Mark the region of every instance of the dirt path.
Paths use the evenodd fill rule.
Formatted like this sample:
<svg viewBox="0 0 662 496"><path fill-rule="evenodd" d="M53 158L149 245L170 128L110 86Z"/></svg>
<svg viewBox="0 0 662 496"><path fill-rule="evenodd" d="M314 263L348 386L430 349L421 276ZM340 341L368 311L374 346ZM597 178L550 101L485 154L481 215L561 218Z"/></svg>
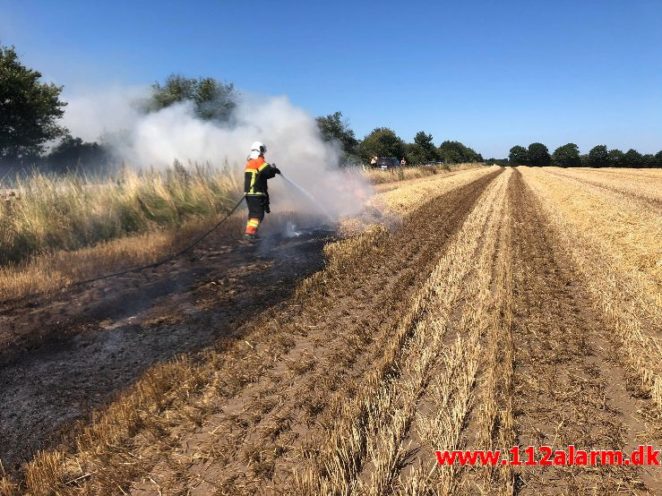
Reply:
<svg viewBox="0 0 662 496"><path fill-rule="evenodd" d="M514 314L512 332L515 345L514 390L513 405L517 442L521 447L547 445L562 449L573 443L580 449L631 449L636 444L659 444L659 439L654 439L637 410L651 408L649 404L632 396L627 389L625 373L612 358L614 354L601 317L592 310L589 299L565 254L559 251L536 199L517 172L511 191L513 210L513 234ZM516 491L520 494L603 494L662 491L660 473L653 468L643 469L631 467L519 467L516 471Z"/></svg>

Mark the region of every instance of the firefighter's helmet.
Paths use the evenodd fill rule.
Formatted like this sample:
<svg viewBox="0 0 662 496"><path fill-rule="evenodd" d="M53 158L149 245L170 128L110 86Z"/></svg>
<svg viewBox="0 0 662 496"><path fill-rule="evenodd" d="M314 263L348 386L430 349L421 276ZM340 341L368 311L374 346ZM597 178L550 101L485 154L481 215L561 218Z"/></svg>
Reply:
<svg viewBox="0 0 662 496"><path fill-rule="evenodd" d="M267 151L267 147L262 143L258 141L255 141L251 146L251 152L257 151L261 154L263 154Z"/></svg>

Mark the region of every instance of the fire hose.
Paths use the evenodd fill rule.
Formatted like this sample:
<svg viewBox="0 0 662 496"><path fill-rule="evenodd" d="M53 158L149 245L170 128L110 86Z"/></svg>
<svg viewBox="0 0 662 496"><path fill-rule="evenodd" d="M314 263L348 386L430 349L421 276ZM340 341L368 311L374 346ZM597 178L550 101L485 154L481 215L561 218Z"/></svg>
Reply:
<svg viewBox="0 0 662 496"><path fill-rule="evenodd" d="M134 267L111 273L83 280L77 281L67 286L67 288L72 288L116 277L157 267L167 263L183 255L191 250L228 220L240 206L244 199L243 194L240 199L235 203L231 210L212 227L200 235L193 241L178 251L167 256L162 259L145 265ZM29 295L14 299L4 300L0 303L9 303L31 297L37 296L42 293L38 292Z"/></svg>
<svg viewBox="0 0 662 496"><path fill-rule="evenodd" d="M116 277L157 267L167 263L185 254L191 250L227 221L235 212L244 200L245 196L243 194L227 214L223 217L213 226L183 248L157 261L144 265L130 268L119 271L74 282L68 285L67 288L73 288ZM281 173L281 177L305 196L323 213L328 217L331 218L330 214L320 205L315 200L307 191L290 179L286 177ZM10 303L39 295L42 292L38 292L18 298L5 300L1 302L3 304Z"/></svg>

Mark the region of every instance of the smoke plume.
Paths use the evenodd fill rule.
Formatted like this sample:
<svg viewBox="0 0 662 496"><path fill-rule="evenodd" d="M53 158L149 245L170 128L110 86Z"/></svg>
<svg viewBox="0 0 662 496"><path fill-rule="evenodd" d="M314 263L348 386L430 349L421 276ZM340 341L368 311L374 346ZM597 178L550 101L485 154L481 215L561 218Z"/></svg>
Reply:
<svg viewBox="0 0 662 496"><path fill-rule="evenodd" d="M124 91L117 89L70 97L63 124L68 127L73 135L91 141L100 139L110 146L119 159L137 168L168 167L176 160L184 164L211 164L215 166L229 165L241 183L244 164L252 142L261 141L267 145L266 161L276 164L287 177L307 191L320 204L315 207L309 197L288 186L286 181L277 177L269 182L273 209L292 210L302 213L328 212L334 219L358 213L371 194L371 187L357 171L345 170L340 167L341 150L334 144L321 140L315 120L303 110L294 106L287 97L259 98L242 96L235 110L231 123L222 124L197 118L192 103L180 103L153 113L146 114L138 110L140 101L148 96L148 90L133 89Z"/></svg>

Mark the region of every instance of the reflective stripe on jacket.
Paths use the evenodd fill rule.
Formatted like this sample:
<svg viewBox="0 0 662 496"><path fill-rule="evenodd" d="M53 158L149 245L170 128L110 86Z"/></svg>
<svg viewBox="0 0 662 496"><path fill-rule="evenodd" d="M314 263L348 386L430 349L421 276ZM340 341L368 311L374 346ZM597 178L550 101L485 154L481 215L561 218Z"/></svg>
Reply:
<svg viewBox="0 0 662 496"><path fill-rule="evenodd" d="M267 180L274 177L275 173L273 169L264 159L261 155L259 158L248 160L245 167L245 174L244 191L246 195L257 196L267 196L268 194Z"/></svg>

